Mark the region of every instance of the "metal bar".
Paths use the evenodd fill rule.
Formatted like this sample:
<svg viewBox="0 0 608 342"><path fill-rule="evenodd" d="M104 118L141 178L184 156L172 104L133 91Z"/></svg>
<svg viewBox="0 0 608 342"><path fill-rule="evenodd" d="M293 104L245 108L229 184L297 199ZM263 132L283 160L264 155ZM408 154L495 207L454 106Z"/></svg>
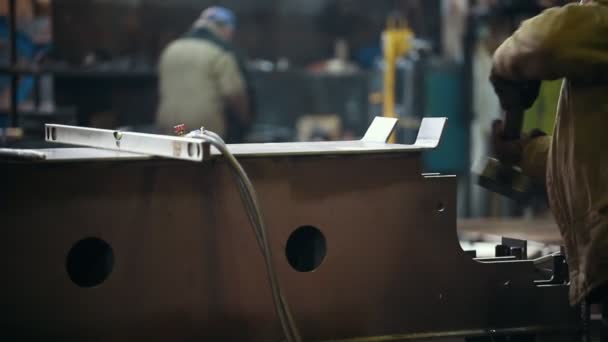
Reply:
<svg viewBox="0 0 608 342"><path fill-rule="evenodd" d="M64 76L83 76L101 78L110 78L124 76L129 77L133 77L156 78L157 76L156 71L152 70L148 71L147 70L139 71L132 70L128 71L94 70L79 68L74 68L48 65L35 67L29 66L15 66L5 65L0 67L0 74L35 75L39 75L52 74Z"/></svg>
<svg viewBox="0 0 608 342"><path fill-rule="evenodd" d="M9 33L10 55L10 66L13 67L17 65L17 53L16 30L17 25L16 4L16 0L9 0ZM18 100L17 96L18 84L18 76L15 74L11 74L11 86L10 109L10 127L18 127L19 123L18 112Z"/></svg>
<svg viewBox="0 0 608 342"><path fill-rule="evenodd" d="M491 257L475 258L474 260L478 262L488 263L495 262L510 261L514 261L517 259L513 256L501 256L499 257Z"/></svg>
<svg viewBox="0 0 608 342"><path fill-rule="evenodd" d="M322 342L377 342L400 341L423 340L442 338L473 337L490 337L525 334L556 334L572 336L580 334L581 329L577 327L571 327L529 326L527 327L520 327L500 329L479 329L439 332L427 333L420 333L400 335L381 336L373 337L355 338L339 340L327 340Z"/></svg>
<svg viewBox="0 0 608 342"><path fill-rule="evenodd" d="M50 142L77 145L119 151L129 152L176 159L200 162L207 158L208 149L203 148L204 142L200 139L140 133L88 128L72 126L49 124L45 124L45 141Z"/></svg>

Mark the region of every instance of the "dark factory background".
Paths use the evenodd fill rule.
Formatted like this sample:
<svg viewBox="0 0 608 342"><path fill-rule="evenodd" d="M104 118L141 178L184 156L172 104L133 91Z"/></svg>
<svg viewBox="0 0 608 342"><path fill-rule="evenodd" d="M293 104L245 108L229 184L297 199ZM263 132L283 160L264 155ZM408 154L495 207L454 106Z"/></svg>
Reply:
<svg viewBox="0 0 608 342"><path fill-rule="evenodd" d="M160 53L167 44L184 33L207 6L220 5L233 9L239 21L234 43L246 57L256 108L255 124L243 142L270 142L353 139L361 136L374 116L383 114L383 73L385 62L382 49L382 36L389 18L400 18L417 39L409 52L397 60L396 85L396 113L401 118L396 140L402 143L413 143L421 117L448 116L449 127L440 148L424 158L426 170L459 175L459 212L460 217L546 215L545 205L521 208L476 186L470 176L471 170L487 153L490 121L502 115L488 79L492 51L517 27L520 21L562 1L378 0L307 0L209 1L201 0L15 0L17 56L11 56L9 0L0 0L0 51L1 73L0 113L1 143L5 146L43 146L43 123L54 122L104 128L119 128L145 132L153 126L158 103L157 64ZM549 83L543 86L540 102L527 117L526 127L552 125L553 115L550 104L556 100L556 85ZM11 79L16 81L17 93L11 92Z"/></svg>

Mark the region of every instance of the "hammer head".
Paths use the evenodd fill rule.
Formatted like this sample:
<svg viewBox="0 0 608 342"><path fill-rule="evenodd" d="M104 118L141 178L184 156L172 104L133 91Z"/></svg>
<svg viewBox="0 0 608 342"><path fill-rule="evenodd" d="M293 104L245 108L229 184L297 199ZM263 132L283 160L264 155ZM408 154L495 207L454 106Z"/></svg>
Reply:
<svg viewBox="0 0 608 342"><path fill-rule="evenodd" d="M491 191L520 202L526 202L539 193L539 187L530 178L523 174L519 167L510 165L506 165L493 158L489 158L477 179L479 185Z"/></svg>

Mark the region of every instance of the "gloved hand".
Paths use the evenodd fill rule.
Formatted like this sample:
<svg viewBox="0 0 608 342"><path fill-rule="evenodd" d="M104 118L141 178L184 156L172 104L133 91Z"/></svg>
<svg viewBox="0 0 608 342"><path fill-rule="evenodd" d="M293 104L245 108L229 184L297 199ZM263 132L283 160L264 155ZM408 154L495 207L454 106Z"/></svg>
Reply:
<svg viewBox="0 0 608 342"><path fill-rule="evenodd" d="M531 140L542 136L546 136L547 134L539 129L535 129L527 134L522 134L521 138L517 140L506 140L504 134L504 122L501 120L495 120L492 125L492 137L491 135L492 142L493 154L497 159L506 164L517 164L522 160L524 148Z"/></svg>
<svg viewBox="0 0 608 342"><path fill-rule="evenodd" d="M490 80L499 99L502 108L506 111L522 111L526 110L532 106L536 100L539 94L541 81L512 81L499 76L493 71L490 77Z"/></svg>

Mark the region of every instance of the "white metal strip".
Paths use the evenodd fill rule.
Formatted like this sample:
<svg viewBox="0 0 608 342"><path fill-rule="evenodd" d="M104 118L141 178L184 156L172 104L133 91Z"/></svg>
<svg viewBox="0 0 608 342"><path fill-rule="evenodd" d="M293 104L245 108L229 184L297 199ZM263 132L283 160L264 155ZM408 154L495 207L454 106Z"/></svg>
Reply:
<svg viewBox="0 0 608 342"><path fill-rule="evenodd" d="M375 117L370 125L361 141L369 142L386 143L397 125L398 119L394 118L382 117Z"/></svg>
<svg viewBox="0 0 608 342"><path fill-rule="evenodd" d="M150 134L99 129L71 126L51 124L45 124L45 137L48 142L76 145L119 151L129 152L176 159L192 161L202 161L206 158L203 143L200 139Z"/></svg>
<svg viewBox="0 0 608 342"><path fill-rule="evenodd" d="M442 117L426 117L428 118L423 118L418 132L417 138L414 145L423 148L434 149L439 145L441 138L443 132L448 118Z"/></svg>

